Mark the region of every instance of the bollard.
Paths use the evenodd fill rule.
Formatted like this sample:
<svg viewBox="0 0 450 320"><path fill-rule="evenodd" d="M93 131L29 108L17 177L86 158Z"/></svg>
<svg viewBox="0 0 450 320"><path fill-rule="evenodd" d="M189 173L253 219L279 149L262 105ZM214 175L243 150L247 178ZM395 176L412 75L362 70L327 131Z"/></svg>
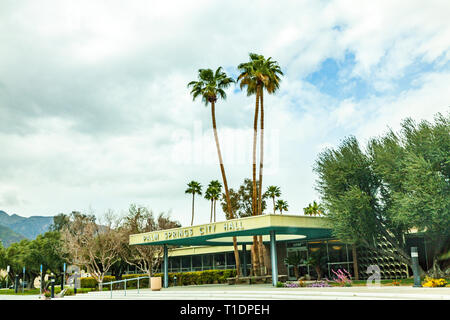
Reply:
<svg viewBox="0 0 450 320"><path fill-rule="evenodd" d="M51 298L54 298L55 297L54 292L55 278L53 274L51 276Z"/></svg>
<svg viewBox="0 0 450 320"><path fill-rule="evenodd" d="M16 273L15 278L15 282L14 287L15 289L15 293L18 293L18 285L19 287L18 282L18 276Z"/></svg>
<svg viewBox="0 0 450 320"><path fill-rule="evenodd" d="M413 287L422 287L420 279L419 265L418 258L418 254L417 247L411 247L412 268L414 279L414 283Z"/></svg>
<svg viewBox="0 0 450 320"><path fill-rule="evenodd" d="M174 286L177 286L177 278L175 274L173 280L174 278Z"/></svg>

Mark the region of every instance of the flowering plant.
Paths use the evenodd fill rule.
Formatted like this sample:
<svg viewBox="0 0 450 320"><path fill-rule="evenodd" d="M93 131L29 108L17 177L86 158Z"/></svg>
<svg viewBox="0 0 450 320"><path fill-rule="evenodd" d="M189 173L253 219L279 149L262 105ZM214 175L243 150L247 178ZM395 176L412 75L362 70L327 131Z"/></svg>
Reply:
<svg viewBox="0 0 450 320"><path fill-rule="evenodd" d="M392 283L393 286L400 286L401 282L401 280L396 281L398 280L393 280Z"/></svg>
<svg viewBox="0 0 450 320"><path fill-rule="evenodd" d="M423 287L445 287L447 283L447 282L444 278L438 279L431 278L427 276L426 275L425 280L423 283Z"/></svg>
<svg viewBox="0 0 450 320"><path fill-rule="evenodd" d="M332 286L328 283L328 279L326 279L319 282L316 282L309 285L307 286L310 287L330 287Z"/></svg>
<svg viewBox="0 0 450 320"><path fill-rule="evenodd" d="M336 275L336 278L334 280L342 286L344 286L348 287L352 285L351 276L349 272L344 269L338 269L336 273L334 270L330 270Z"/></svg>
<svg viewBox="0 0 450 320"><path fill-rule="evenodd" d="M50 291L46 290L44 290L43 295L44 293L44 297L49 298L51 297L51 295Z"/></svg>

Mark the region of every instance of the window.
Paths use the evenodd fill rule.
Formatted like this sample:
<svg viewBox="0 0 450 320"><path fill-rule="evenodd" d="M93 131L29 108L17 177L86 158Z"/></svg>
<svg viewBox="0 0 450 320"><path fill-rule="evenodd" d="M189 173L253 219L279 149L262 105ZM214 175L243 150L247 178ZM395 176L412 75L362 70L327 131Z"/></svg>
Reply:
<svg viewBox="0 0 450 320"><path fill-rule="evenodd" d="M207 254L202 256L203 262L203 270L211 270L213 268L212 265L212 254Z"/></svg>

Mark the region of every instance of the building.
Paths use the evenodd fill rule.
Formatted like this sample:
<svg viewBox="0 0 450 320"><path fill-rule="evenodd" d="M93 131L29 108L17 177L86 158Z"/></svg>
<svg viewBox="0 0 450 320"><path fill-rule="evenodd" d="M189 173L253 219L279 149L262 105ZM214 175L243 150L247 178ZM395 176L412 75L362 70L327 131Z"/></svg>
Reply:
<svg viewBox="0 0 450 320"><path fill-rule="evenodd" d="M248 275L251 269L250 247L254 235L262 235L265 250L264 257L267 274L272 274L274 286L279 275L288 275L290 280L296 279L294 265L286 264L285 259L292 255L298 255L302 260L314 255L320 261L318 267L311 264L300 264L297 270L299 276L317 278L319 272L322 278L333 278L333 271L344 268L354 276L356 267L360 279L366 279L372 274L367 272L368 265L378 265L381 272L381 278L399 279L408 277L411 273L408 266L390 256L384 256L348 245L333 237L331 230L326 218L295 215L280 215L268 214L199 225L132 235L129 242L132 245L163 245L165 249L164 261L161 267L161 272L175 272L198 271L216 269L235 269L235 262L233 245L233 237L236 237L240 255L241 271L242 275ZM387 250L395 250L388 247L388 242L378 241L378 245ZM175 246L169 250L167 246Z"/></svg>

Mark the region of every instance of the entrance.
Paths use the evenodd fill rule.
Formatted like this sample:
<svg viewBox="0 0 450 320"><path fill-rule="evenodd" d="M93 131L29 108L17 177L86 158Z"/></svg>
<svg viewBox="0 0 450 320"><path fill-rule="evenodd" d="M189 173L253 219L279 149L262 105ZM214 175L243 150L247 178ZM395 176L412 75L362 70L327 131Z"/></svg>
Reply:
<svg viewBox="0 0 450 320"><path fill-rule="evenodd" d="M296 263L298 272L298 278L310 273L309 272L309 267L303 262L308 258L308 253L306 243L296 243L295 246L287 248L287 256L290 263L287 265L288 275L288 280L294 281L297 280L295 273L294 263L295 265Z"/></svg>

